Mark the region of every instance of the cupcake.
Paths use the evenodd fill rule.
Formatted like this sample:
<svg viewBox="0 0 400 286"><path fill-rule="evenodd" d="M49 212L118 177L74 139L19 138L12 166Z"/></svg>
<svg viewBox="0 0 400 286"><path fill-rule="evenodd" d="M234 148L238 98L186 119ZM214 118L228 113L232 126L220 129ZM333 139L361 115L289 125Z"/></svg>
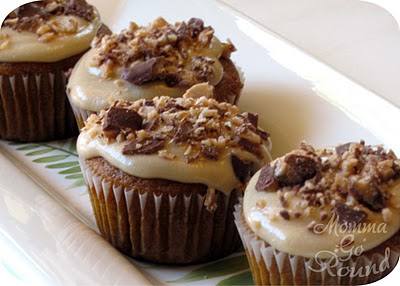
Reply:
<svg viewBox="0 0 400 286"><path fill-rule="evenodd" d="M158 96L180 97L193 85L206 82L215 87L215 98L221 102L237 103L243 86L238 70L230 59L230 54L236 50L230 42L222 44L214 34L213 28L205 25L201 19L192 18L188 22L168 23L162 18L158 18L147 26L139 26L134 23L130 23L129 27L116 34L97 38L92 44L92 48L82 59L73 70L68 87L69 98L79 125L83 128L83 122L92 113L96 113L109 106L109 100L125 99L131 101L143 98L148 99Z"/></svg>
<svg viewBox="0 0 400 286"><path fill-rule="evenodd" d="M139 100L131 103L123 100L117 101L107 110L91 115L78 138L77 148L98 227L102 235L119 250L132 257L158 263L173 264L184 264L208 261L222 257L234 251L241 244L234 222L233 209L243 191L243 187L253 174L269 160L269 135L257 127L257 116L249 113L241 113L236 106L210 98L212 87L201 84L193 86L183 97L173 98L164 96Z"/></svg>
<svg viewBox="0 0 400 286"><path fill-rule="evenodd" d="M236 205L235 220L249 260L254 280L257 285L363 285L379 280L392 271L398 261L400 250L400 160L391 152L386 152L381 146L368 146L362 141L358 143L349 143L332 148L315 149L310 145L302 143L299 148L268 164L253 176L246 189L242 204Z"/></svg>
<svg viewBox="0 0 400 286"><path fill-rule="evenodd" d="M73 136L78 132L75 120L66 95L66 83L68 73L85 51L90 47L90 43L100 28L101 22L97 11L83 0L49 0L23 5L9 14L0 30L0 138L24 142L45 141ZM99 33L110 31L104 25Z"/></svg>

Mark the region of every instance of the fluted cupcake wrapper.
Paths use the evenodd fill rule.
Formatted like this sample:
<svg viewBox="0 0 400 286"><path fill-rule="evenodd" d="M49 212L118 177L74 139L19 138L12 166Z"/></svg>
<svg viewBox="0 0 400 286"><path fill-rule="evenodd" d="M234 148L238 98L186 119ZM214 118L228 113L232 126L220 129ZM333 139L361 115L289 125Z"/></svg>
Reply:
<svg viewBox="0 0 400 286"><path fill-rule="evenodd" d="M90 115L94 114L95 112L87 110L81 109L72 104L70 97L68 96L69 99L71 104L72 110L74 114L79 130L81 130L85 125L86 120L90 117Z"/></svg>
<svg viewBox="0 0 400 286"><path fill-rule="evenodd" d="M115 182L105 179L87 166L84 159L81 159L81 164L88 189L97 224L102 235L118 249L132 257L158 263L175 264L185 264L209 261L222 257L231 253L240 245L240 239L235 226L233 215L233 210L240 194L239 190L232 191L229 197L217 191L216 196L218 208L213 212L209 212L204 205L205 196L197 194L187 196L183 194L171 195L165 191L158 194L151 192L143 192L136 190L124 188L119 182Z"/></svg>
<svg viewBox="0 0 400 286"><path fill-rule="evenodd" d="M387 248L380 248L375 252L369 251L358 256L353 255L350 259L343 261L336 260L324 261L314 258L307 258L300 256L291 255L277 250L256 236L248 227L244 219L241 202L235 206L235 222L246 251L255 284L258 285L362 285L374 282L382 278L392 271L396 265L399 259L400 250L397 243L391 244L389 242Z"/></svg>
<svg viewBox="0 0 400 286"><path fill-rule="evenodd" d="M77 129L75 120L65 92L67 77L66 73L60 69L59 71L34 74L29 73L25 74L5 75L0 75L0 138L3 139L27 142L47 141L65 138L73 136L77 134Z"/></svg>

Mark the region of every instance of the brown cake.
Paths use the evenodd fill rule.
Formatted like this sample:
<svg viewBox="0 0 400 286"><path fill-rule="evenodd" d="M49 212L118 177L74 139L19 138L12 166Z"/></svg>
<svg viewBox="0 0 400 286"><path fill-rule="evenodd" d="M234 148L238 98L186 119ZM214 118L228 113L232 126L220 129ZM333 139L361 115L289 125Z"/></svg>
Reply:
<svg viewBox="0 0 400 286"><path fill-rule="evenodd" d="M237 107L227 103L219 103L206 92L213 89L202 85L193 87L181 98L159 97L150 100L143 99L133 102L117 101L107 110L90 116L78 139L77 147L98 227L102 235L117 248L132 257L159 263L174 264L184 264L208 261L219 258L233 252L241 243L233 221L233 208L250 176L269 160L269 135L257 127L257 116L247 113L241 113Z"/></svg>
<svg viewBox="0 0 400 286"><path fill-rule="evenodd" d="M391 151L387 152L380 146L368 146L362 141L358 143L348 143L335 147L315 149L310 145L302 143L299 149L294 150L263 167L250 181L246 189L242 204L236 206L235 219L248 256L255 284L260 285L363 285L380 280L393 270L398 262L400 251L400 161Z"/></svg>
<svg viewBox="0 0 400 286"><path fill-rule="evenodd" d="M183 95L188 88L199 83L206 83L215 86L215 98L221 102L237 103L243 86L238 70L230 58L231 54L236 49L230 42L222 44L214 34L213 28L205 25L201 19L193 18L186 22L168 23L161 17L146 26L142 26L132 23L118 34L98 38L92 45L92 50L86 54L73 70L68 88L69 98L80 127L83 127L84 120L92 113L96 113L108 107L109 100L116 100L121 98L131 101L143 98L150 99L156 96L163 96L178 97Z"/></svg>
<svg viewBox="0 0 400 286"><path fill-rule="evenodd" d="M104 26L99 30L101 23L98 13L92 6L81 0L48 0L24 5L12 12L6 19L0 31L0 138L4 139L27 142L44 141L59 139L76 135L78 130L66 94L66 84L69 72L86 50L90 47L90 43L96 34L109 33L110 31Z"/></svg>

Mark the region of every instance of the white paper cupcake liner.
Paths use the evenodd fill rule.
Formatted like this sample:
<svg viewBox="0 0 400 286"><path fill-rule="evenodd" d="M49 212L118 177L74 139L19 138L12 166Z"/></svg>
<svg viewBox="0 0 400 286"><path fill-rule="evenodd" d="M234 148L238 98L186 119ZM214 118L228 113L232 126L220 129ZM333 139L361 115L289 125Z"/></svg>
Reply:
<svg viewBox="0 0 400 286"><path fill-rule="evenodd" d="M184 264L201 262L213 260L232 253L241 243L234 223L233 210L241 191L237 190L232 191L229 197L220 192L216 193L218 208L213 212L209 212L204 205L205 195L195 194L188 195L178 194L174 196L162 191L158 193L153 192L149 193L133 188L129 189L122 186L120 182L112 182L93 171L86 165L85 160L81 159L81 165L88 188L97 224L102 235L118 249L132 257L158 263L177 264Z"/></svg>
<svg viewBox="0 0 400 286"><path fill-rule="evenodd" d="M60 70L53 72L34 74L29 73L12 75L0 75L0 138L3 139L27 142L48 141L70 137L77 134L76 123L65 92L67 77L66 73Z"/></svg>
<svg viewBox="0 0 400 286"><path fill-rule="evenodd" d="M335 261L332 267L325 267L314 258L307 258L299 256L294 256L277 250L256 236L247 226L243 216L242 206L241 202L235 206L235 222L246 251L255 284L258 285L362 285L374 282L382 278L392 271L398 262L400 251L398 247L378 249L374 252L369 251L359 256L352 257L347 261ZM366 269L375 269L378 271L371 271L370 275L366 275ZM346 269L353 270L354 275L349 274ZM357 275L357 270L362 272L361 275Z"/></svg>
<svg viewBox="0 0 400 286"><path fill-rule="evenodd" d="M69 95L68 96L69 100L78 126L79 130L81 130L85 125L86 120L90 117L90 115L94 114L96 112L81 109L75 106L72 102Z"/></svg>

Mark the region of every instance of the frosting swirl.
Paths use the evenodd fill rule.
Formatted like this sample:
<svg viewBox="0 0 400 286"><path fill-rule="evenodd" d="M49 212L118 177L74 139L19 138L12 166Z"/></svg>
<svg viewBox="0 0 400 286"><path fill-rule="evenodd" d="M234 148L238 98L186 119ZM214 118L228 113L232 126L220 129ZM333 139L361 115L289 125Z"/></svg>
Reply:
<svg viewBox="0 0 400 286"><path fill-rule="evenodd" d="M308 257L328 258L333 256L346 257L355 249L367 251L379 245L393 236L400 228L400 161L391 151L387 152L381 147L366 146L362 140L360 143L349 143L333 148L315 149L310 145L304 143L297 149L263 167L251 180L244 195L243 209L246 222L254 233L275 248L286 253Z"/></svg>

